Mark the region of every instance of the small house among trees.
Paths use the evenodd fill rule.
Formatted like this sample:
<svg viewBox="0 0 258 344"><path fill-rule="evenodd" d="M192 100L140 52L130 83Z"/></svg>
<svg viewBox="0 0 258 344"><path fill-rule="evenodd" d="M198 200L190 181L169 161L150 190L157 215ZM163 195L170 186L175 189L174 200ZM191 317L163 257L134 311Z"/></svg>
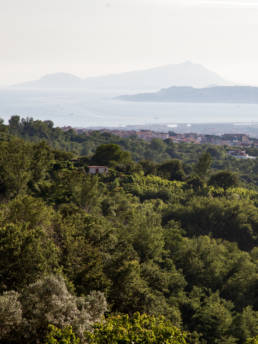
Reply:
<svg viewBox="0 0 258 344"><path fill-rule="evenodd" d="M108 167L106 166L88 166L88 170L89 174L104 174L108 173Z"/></svg>

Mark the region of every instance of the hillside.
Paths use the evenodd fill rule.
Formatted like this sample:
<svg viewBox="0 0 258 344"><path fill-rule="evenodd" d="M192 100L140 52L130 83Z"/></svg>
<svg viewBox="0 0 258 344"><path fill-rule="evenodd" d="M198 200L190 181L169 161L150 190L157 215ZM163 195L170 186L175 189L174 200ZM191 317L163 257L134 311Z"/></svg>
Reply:
<svg viewBox="0 0 258 344"><path fill-rule="evenodd" d="M239 103L258 104L258 87L242 86L217 86L215 87L202 88L184 87L170 87L159 91L154 93L145 93L130 95L123 95L117 98L125 101L142 102L159 102L200 103Z"/></svg>
<svg viewBox="0 0 258 344"><path fill-rule="evenodd" d="M0 344L68 343L73 344L133 343L138 344L243 344L256 343L248 339L257 336L258 312L257 286L258 262L258 193L249 181L243 186L235 173L243 168L249 176L252 170L257 175L257 161L239 162L225 158L225 147L192 145L188 144L181 148L171 142L155 139L148 143L132 137L125 140L107 133L93 132L89 135L78 135L72 129L66 132L54 127L51 121L20 120L17 116L10 119L9 125L0 124ZM108 174L89 175L89 165L108 165ZM146 159L138 162L137 155ZM61 151L61 147L73 152Z"/></svg>

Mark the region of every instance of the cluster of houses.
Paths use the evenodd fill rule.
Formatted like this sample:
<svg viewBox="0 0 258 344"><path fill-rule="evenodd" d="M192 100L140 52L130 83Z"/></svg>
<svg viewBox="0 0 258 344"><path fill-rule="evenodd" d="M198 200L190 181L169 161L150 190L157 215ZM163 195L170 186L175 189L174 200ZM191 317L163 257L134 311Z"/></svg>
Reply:
<svg viewBox="0 0 258 344"><path fill-rule="evenodd" d="M220 136L213 136L209 137L209 135L205 135L205 140L206 138L207 143L222 145L231 146L243 146L248 147L253 145L258 147L258 139L252 138L251 138L245 134L224 134Z"/></svg>
<svg viewBox="0 0 258 344"><path fill-rule="evenodd" d="M228 154L229 155L238 159L256 159L256 157L248 155L246 152L247 151L241 150L231 150L233 151L229 151Z"/></svg>
<svg viewBox="0 0 258 344"><path fill-rule="evenodd" d="M132 137L137 137L144 140L150 141L155 138L158 138L164 140L169 139L176 143L183 143L206 144L223 145L227 146L248 147L258 147L258 138L251 138L245 134L234 134L212 135L208 135L193 133L158 132L150 130L133 130L111 129L101 129L97 131L114 135L125 138ZM84 133L87 135L91 135L91 133L96 130L89 129L66 127L62 130L67 131L73 129L79 134Z"/></svg>
<svg viewBox="0 0 258 344"><path fill-rule="evenodd" d="M137 131L133 130L106 130L104 131L122 137L130 137L134 136L145 140L150 141L154 138L158 138L164 140L168 139L176 143L182 143L205 144L210 144L226 146L249 147L258 147L258 138L251 138L245 134L224 134L219 136L217 135L206 135L194 133L173 133L175 132L165 133L148 130L141 130Z"/></svg>
<svg viewBox="0 0 258 344"><path fill-rule="evenodd" d="M252 138L244 134L224 134L219 136L215 135L205 135L192 133L180 134L173 133L170 137L171 140L176 143L185 142L185 143L206 144L211 144L225 146L234 146L247 147L254 146L258 147L258 139Z"/></svg>
<svg viewBox="0 0 258 344"><path fill-rule="evenodd" d="M121 137L125 138L132 137L137 137L144 140L149 141L155 138L163 140L170 140L175 143L209 144L233 147L241 147L241 149L237 149L229 151L227 155L240 159L254 159L257 157L253 157L247 154L244 149L250 147L258 147L258 138L252 138L245 134L234 134L212 135L208 135L193 133L180 133L170 132L168 133L152 131L153 130L135 130L105 129L101 129L100 132L107 133ZM108 173L108 167L104 166L89 166L89 174L103 174ZM66 131L71 130L75 130L79 134L84 133L87 135L92 135L90 134L96 130L86 129L78 129L70 127L64 127L63 130Z"/></svg>

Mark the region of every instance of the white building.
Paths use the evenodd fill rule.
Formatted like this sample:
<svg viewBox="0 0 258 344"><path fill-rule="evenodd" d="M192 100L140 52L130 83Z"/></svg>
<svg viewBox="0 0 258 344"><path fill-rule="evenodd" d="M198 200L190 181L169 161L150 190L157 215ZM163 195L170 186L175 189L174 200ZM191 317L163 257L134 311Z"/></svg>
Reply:
<svg viewBox="0 0 258 344"><path fill-rule="evenodd" d="M88 166L88 170L89 174L104 174L108 173L108 167L104 166Z"/></svg>

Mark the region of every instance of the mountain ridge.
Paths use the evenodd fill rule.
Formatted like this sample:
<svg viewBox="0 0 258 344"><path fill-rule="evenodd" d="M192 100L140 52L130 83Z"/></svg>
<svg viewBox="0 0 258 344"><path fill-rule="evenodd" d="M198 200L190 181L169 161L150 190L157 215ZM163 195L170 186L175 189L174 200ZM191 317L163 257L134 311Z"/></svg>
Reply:
<svg viewBox="0 0 258 344"><path fill-rule="evenodd" d="M226 85L231 84L218 74L209 70L204 66L187 61L179 64L173 64L145 69L101 76L83 78L67 73L58 73L48 74L37 80L27 82L14 85L12 86L16 88L44 88L48 89L63 88L81 88L97 90L100 89L151 90L158 90L161 88L172 86L183 86L206 87L213 84Z"/></svg>

